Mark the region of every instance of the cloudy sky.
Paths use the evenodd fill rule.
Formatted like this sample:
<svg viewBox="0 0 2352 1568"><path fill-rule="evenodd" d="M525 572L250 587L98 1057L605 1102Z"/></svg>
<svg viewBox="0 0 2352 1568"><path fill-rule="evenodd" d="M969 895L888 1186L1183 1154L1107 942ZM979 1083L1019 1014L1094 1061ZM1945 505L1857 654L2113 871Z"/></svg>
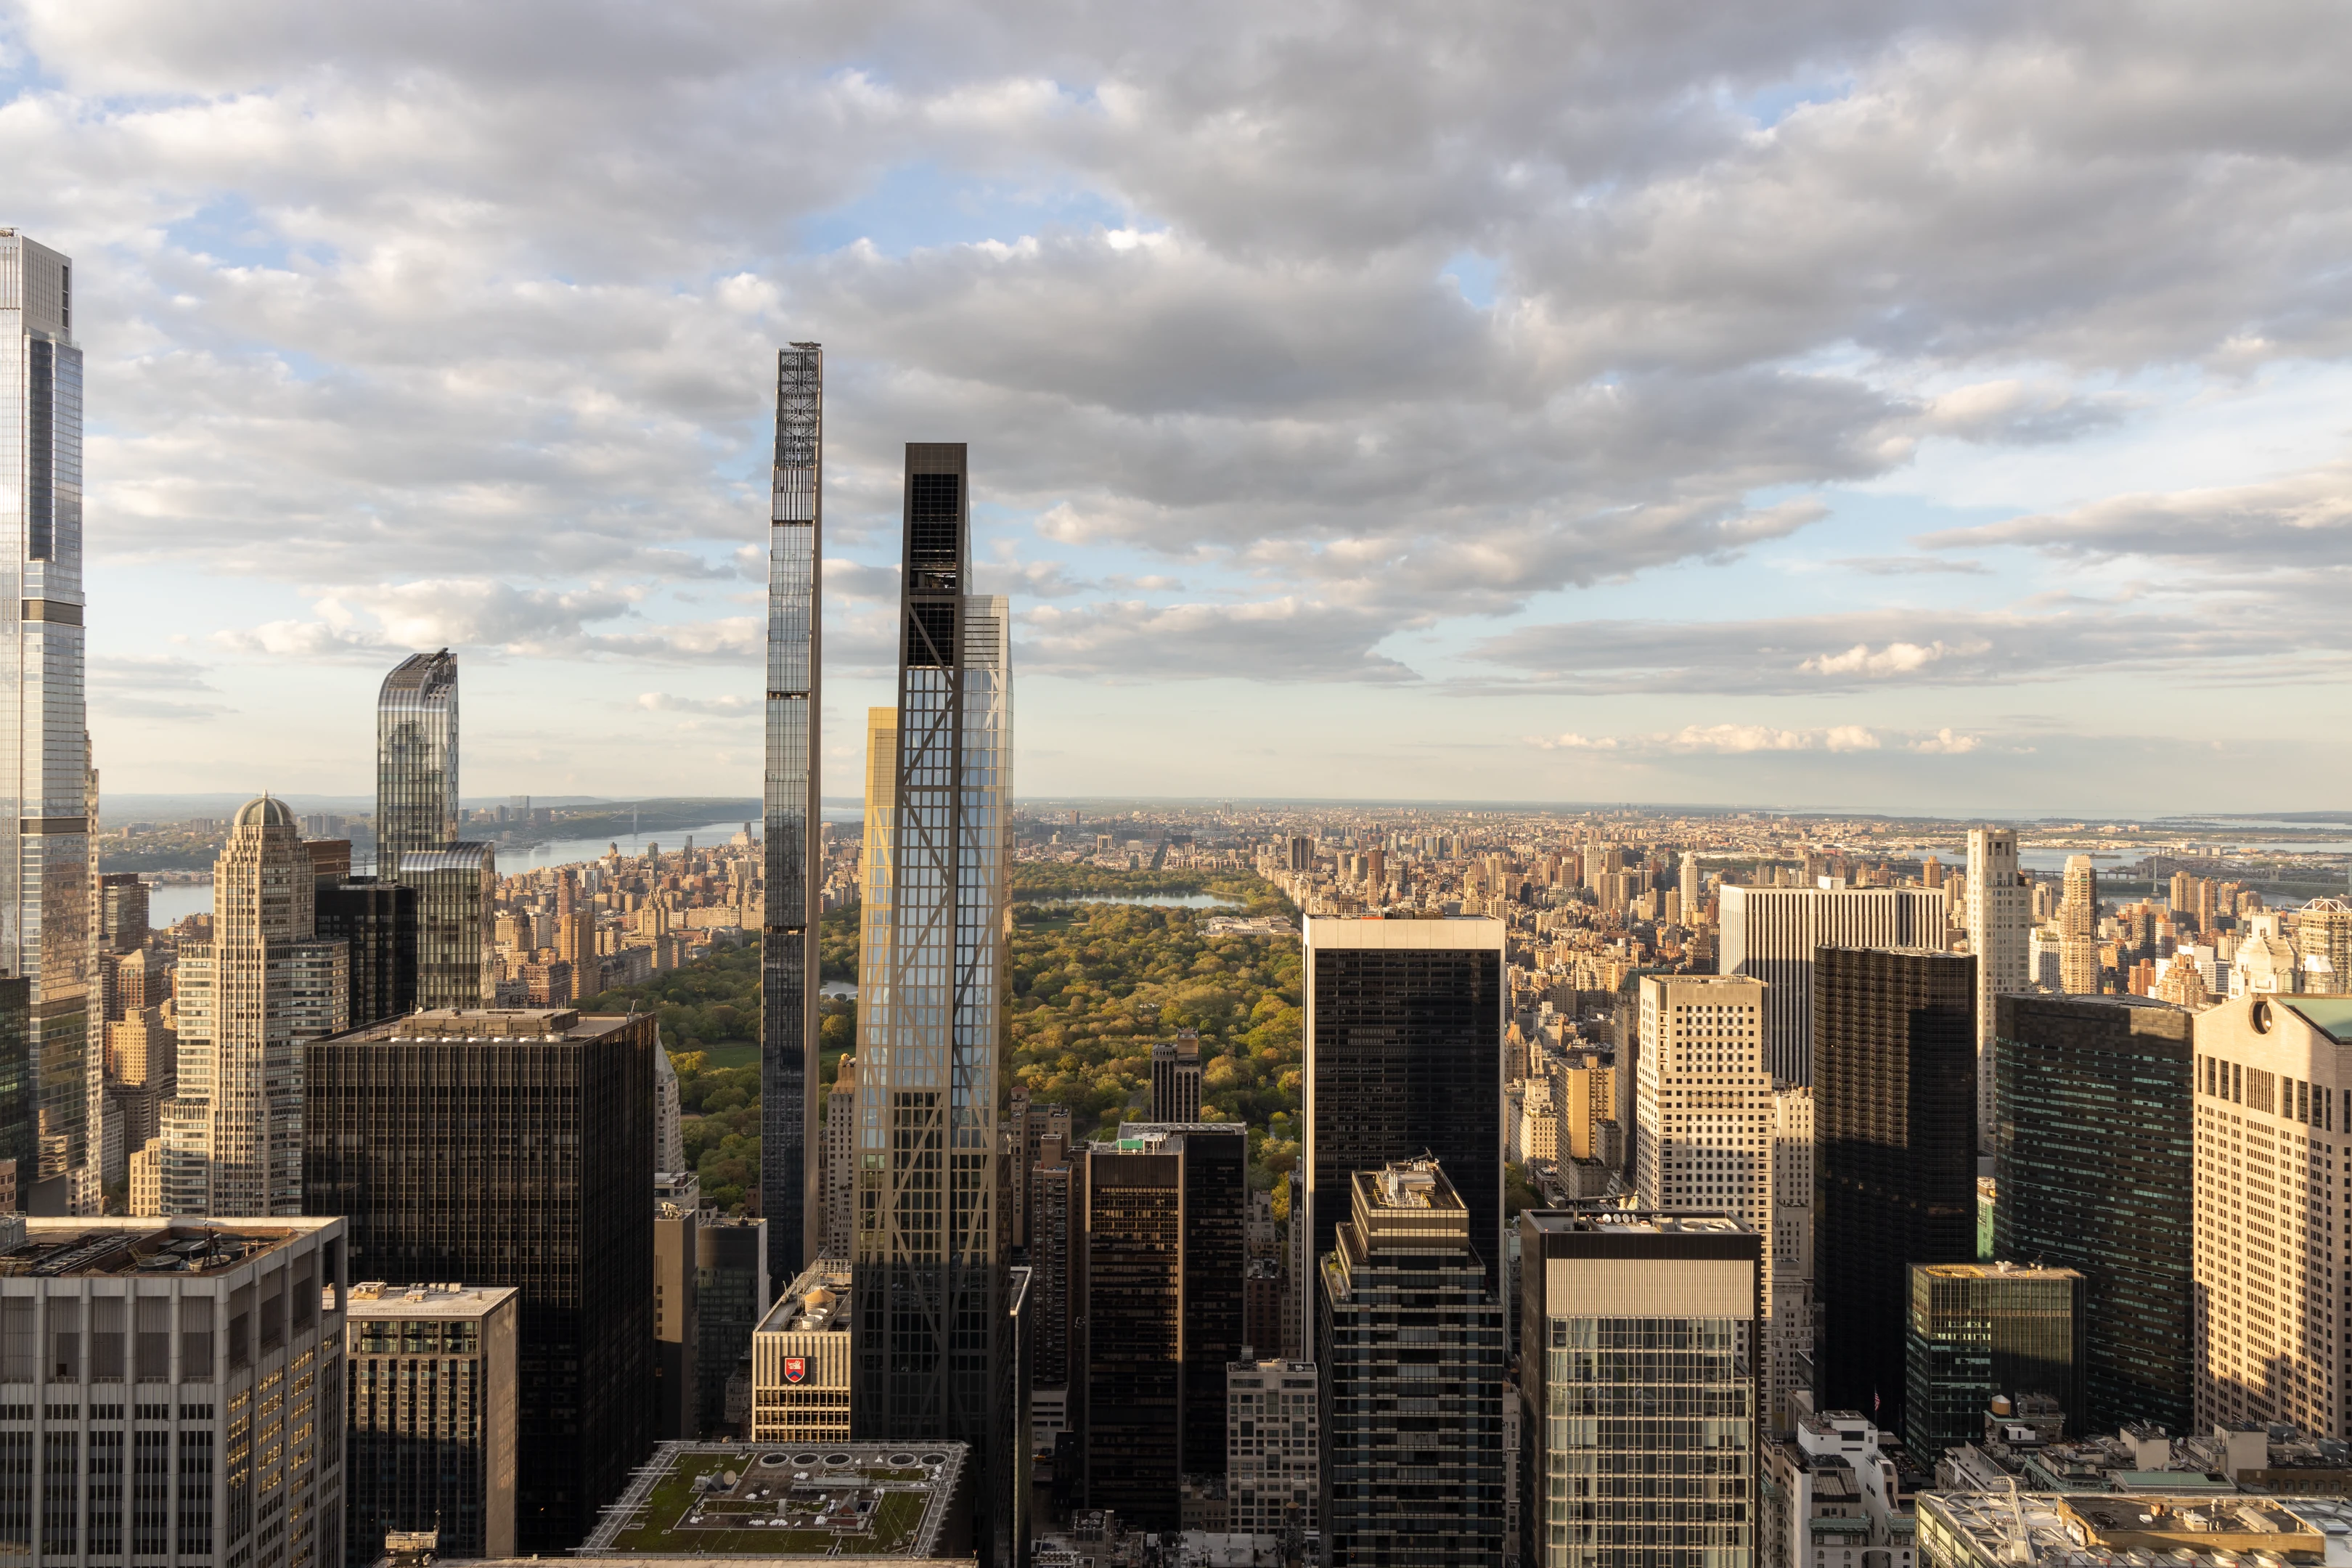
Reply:
<svg viewBox="0 0 2352 1568"><path fill-rule="evenodd" d="M1014 596L1021 793L1676 801L2126 814L2336 805L2352 752L2352 26L2323 5L1484 4L864 5L0 0L0 219L74 257L89 373L91 724L110 789L365 792L374 683L405 650L454 645L463 659L467 794L749 794L756 788L764 508L775 346L811 338L827 346L828 794L855 795L862 709L886 700L901 442L970 441L984 587Z"/></svg>

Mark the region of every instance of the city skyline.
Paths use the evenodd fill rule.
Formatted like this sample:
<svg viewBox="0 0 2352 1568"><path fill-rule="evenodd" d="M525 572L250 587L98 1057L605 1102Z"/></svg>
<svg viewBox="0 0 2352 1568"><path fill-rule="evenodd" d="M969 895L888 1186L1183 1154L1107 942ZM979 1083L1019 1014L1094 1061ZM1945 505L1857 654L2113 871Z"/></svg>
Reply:
<svg viewBox="0 0 2352 1568"><path fill-rule="evenodd" d="M2317 220L2347 177L2343 151L2281 130L2330 95L2279 19L2210 33L2189 16L2047 20L1954 9L1832 22L1448 13L1363 41L1321 18L1187 19L1150 50L1003 16L960 46L880 16L840 34L748 31L688 7L600 12L515 90L506 16L395 39L357 15L224 58L177 17L121 28L36 8L0 33L0 145L27 174L7 221L78 258L92 402L93 731L114 787L333 788L352 753L343 684L410 651L449 646L468 663L477 778L492 790L677 793L686 773L755 780L765 358L787 340L832 345L834 768L855 770L856 714L887 691L894 443L954 434L1002 478L975 527L977 587L1009 594L1032 703L1020 768L1039 790L1456 796L1465 774L1497 795L2102 811L2273 805L2264 777L2340 767L2347 744L2306 717L2342 695L2342 337ZM429 153L386 131L410 79L436 80L446 110ZM773 101L810 103L830 129L782 145L749 129ZM1214 755L1166 739L1222 722L1265 738ZM2102 63L2122 58L2167 85L2143 96Z"/></svg>

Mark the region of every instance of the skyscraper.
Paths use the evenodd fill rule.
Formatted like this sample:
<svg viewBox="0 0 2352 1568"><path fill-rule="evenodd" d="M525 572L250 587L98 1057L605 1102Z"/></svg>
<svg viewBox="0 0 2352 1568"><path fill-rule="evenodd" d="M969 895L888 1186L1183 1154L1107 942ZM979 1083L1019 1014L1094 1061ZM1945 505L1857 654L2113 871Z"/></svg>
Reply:
<svg viewBox="0 0 2352 1568"><path fill-rule="evenodd" d="M415 890L417 946L415 1006L433 1009L485 1007L495 1001L498 963L493 940L494 900L498 882L493 845L462 840L432 849L404 852L400 881Z"/></svg>
<svg viewBox="0 0 2352 1568"><path fill-rule="evenodd" d="M382 879L400 879L403 858L409 853L441 849L459 837L457 666L455 657L445 647L436 653L410 655L385 676L379 695L377 805L374 822L376 874Z"/></svg>
<svg viewBox="0 0 2352 1568"><path fill-rule="evenodd" d="M1951 1447L1981 1440L1991 1396L2045 1394L2056 1399L2074 1430L2083 1401L2084 1278L2069 1268L1969 1262L1913 1265L1909 1270L1910 1303L1906 1340L1907 1447L1921 1461L1933 1461Z"/></svg>
<svg viewBox="0 0 2352 1568"><path fill-rule="evenodd" d="M1975 986L1972 958L1937 950L1820 949L1814 967L1816 1183L1815 1295L1822 1321L1820 1408L1876 1412L1888 1429L1901 1429L1906 1374L1904 1336L1908 1304L1907 1265L1917 1262L1966 1261L1975 1258Z"/></svg>
<svg viewBox="0 0 2352 1568"><path fill-rule="evenodd" d="M2196 1429L2289 1423L2313 1437L2342 1439L2352 1432L2352 1355L2342 1327L2347 1268L2352 1265L2352 1236L2344 1235L2352 1157L2352 1079L2345 1047L2352 1045L2352 997L2252 994L2233 997L2194 1016L2192 1077L2195 1094L2193 1322Z"/></svg>
<svg viewBox="0 0 2352 1568"><path fill-rule="evenodd" d="M1727 885L1722 888L1720 973L1747 975L1767 982L1765 1046L1768 1068L1775 1080L1802 1085L1813 1083L1813 967L1815 952L1830 945L1860 948L1943 947L1948 906L1944 893L1928 889L1763 889Z"/></svg>
<svg viewBox="0 0 2352 1568"><path fill-rule="evenodd" d="M517 1371L520 1293L512 1288L473 1288L456 1283L397 1285L372 1281L353 1289L347 1323L349 1412L322 1412L321 1425L334 1430L348 1422L348 1514L341 1561L377 1560L388 1532L436 1530L440 1549L453 1556L509 1557L515 1552L515 1479L529 1458L518 1452ZM418 1362L437 1365L438 1376L418 1377Z"/></svg>
<svg viewBox="0 0 2352 1568"><path fill-rule="evenodd" d="M2087 855L2069 856L2063 869L2063 893L2057 913L2061 939L2060 956L2061 982L2063 992L2074 994L2096 994L2102 991L2102 965L2099 949L2099 889L2095 865Z"/></svg>
<svg viewBox="0 0 2352 1568"><path fill-rule="evenodd" d="M1696 851L1684 851L1680 858L1678 887L1681 920L1685 926L1698 923L1704 908L1701 891L1702 877Z"/></svg>
<svg viewBox="0 0 2352 1568"><path fill-rule="evenodd" d="M1998 999L1995 1258L2068 1266L2084 1274L2085 1409L2068 1412L2070 1432L2152 1422L2176 1433L2191 1431L2196 1359L2191 1340L2193 1237L2192 1013L2139 996L2063 997L2011 994Z"/></svg>
<svg viewBox="0 0 2352 1568"><path fill-rule="evenodd" d="M1321 1513L1332 1563L1420 1563L1501 1568L1505 1514L1501 1403L1506 1310L1474 1241L1485 1234L1434 1160L1413 1159L1349 1174L1350 1215L1337 1227L1335 1247L1318 1261L1319 1342L1325 1348L1322 1423L1326 1444Z"/></svg>
<svg viewBox="0 0 2352 1568"><path fill-rule="evenodd" d="M652 1448L656 1425L654 1206L645 1184L654 1161L655 1016L596 1016L564 1009L423 1011L308 1044L303 1108L305 1211L344 1216L354 1269L387 1280L454 1280L520 1289L518 1358L520 1426L515 1552L551 1557L580 1543Z"/></svg>
<svg viewBox="0 0 2352 1568"><path fill-rule="evenodd" d="M1426 1156L1437 1160L1469 1215L1471 1244L1488 1271L1490 1290L1499 1291L1504 1247L1502 1118L1507 988L1503 921L1490 919L1404 920L1313 918L1307 921L1304 940L1305 1079L1303 1164L1307 1174L1305 1222L1316 1260L1328 1254L1351 1207L1353 1177L1359 1169ZM1303 1324L1315 1324L1313 1268L1295 1282L1303 1294Z"/></svg>
<svg viewBox="0 0 2352 1568"><path fill-rule="evenodd" d="M10 228L0 228L0 525L5 525L15 583L0 597L0 620L9 617L0 675L12 731L9 763L0 773L0 819L6 821L7 847L0 856L0 968L26 983L23 1047L0 1073L24 1076L29 1146L17 1152L24 1208L37 1214L97 1213L99 1191L88 1119L99 1072L90 1058L91 910L82 582L82 354L73 337L72 263Z"/></svg>
<svg viewBox="0 0 2352 1568"><path fill-rule="evenodd" d="M1198 1121L1202 1103L1202 1068L1198 1031L1185 1028L1172 1040L1157 1040L1151 1048L1151 1114L1154 1121L1188 1122Z"/></svg>
<svg viewBox="0 0 2352 1568"><path fill-rule="evenodd" d="M1979 827L1968 830L1967 928L1970 951L1977 959L1978 1097L1977 1120L1981 1149L1989 1152L1996 1120L1994 1110L1997 1052L1995 996L2028 990L2027 938L2030 923L2027 889L2019 871L2017 837L2014 830Z"/></svg>
<svg viewBox="0 0 2352 1568"><path fill-rule="evenodd" d="M348 1021L349 950L341 942L317 938L314 921L314 873L292 812L283 802L265 795L239 808L215 868L214 931L208 941L182 943L177 974L178 1093L163 1110L163 1196L165 1213L224 1217L301 1215L304 1041L338 1032Z"/></svg>
<svg viewBox="0 0 2352 1568"><path fill-rule="evenodd" d="M859 1227L855 1249L853 1429L860 1439L962 1439L990 1466L1005 1462L994 1413L1004 1279L998 1247L999 1036L1005 973L1005 921L1012 755L1008 607L1003 599L970 594L967 451L961 443L907 446L898 699L887 809L887 855L869 857L868 896L887 884L866 911L860 1000ZM985 1501L998 1490L986 1476L976 1492Z"/></svg>
<svg viewBox="0 0 2352 1568"><path fill-rule="evenodd" d="M1538 1568L1672 1568L1675 1565L1754 1563L1758 1558L1760 1329L1764 1268L1762 1237L1729 1215L1672 1215L1596 1203L1519 1215L1522 1343L1520 1494L1523 1561Z"/></svg>
<svg viewBox="0 0 2352 1568"><path fill-rule="evenodd" d="M824 1217L818 1194L817 909L821 856L815 847L821 822L819 752L822 505L822 348L814 342L796 342L780 353L769 557L764 810L765 910L761 942L761 1203L770 1225L771 1265L779 1286L795 1277L820 1250Z"/></svg>

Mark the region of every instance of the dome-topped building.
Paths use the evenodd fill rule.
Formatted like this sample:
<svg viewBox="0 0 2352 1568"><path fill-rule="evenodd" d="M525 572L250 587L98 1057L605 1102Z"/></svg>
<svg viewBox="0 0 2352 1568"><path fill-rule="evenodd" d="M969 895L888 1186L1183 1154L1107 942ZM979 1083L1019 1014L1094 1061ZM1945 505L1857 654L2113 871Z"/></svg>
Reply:
<svg viewBox="0 0 2352 1568"><path fill-rule="evenodd" d="M214 925L208 941L183 943L175 987L180 1025L179 1093L163 1111L162 1197L164 1212L239 1218L300 1214L303 1041L347 1027L350 951L345 942L317 939L315 870L294 814L285 802L266 794L238 808L215 868Z"/></svg>

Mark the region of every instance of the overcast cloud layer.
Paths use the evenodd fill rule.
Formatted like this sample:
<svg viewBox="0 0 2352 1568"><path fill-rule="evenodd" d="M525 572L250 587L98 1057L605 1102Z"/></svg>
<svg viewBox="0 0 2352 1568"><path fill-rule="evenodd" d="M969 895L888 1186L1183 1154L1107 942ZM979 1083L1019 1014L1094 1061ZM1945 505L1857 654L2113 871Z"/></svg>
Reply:
<svg viewBox="0 0 2352 1568"><path fill-rule="evenodd" d="M294 4L29 0L0 5L0 218L74 256L90 375L93 710L103 765L130 788L238 787L258 756L310 788L365 788L364 708L377 671L409 648L456 645L469 669L468 790L749 792L756 777L760 555L774 348L803 337L827 344L832 793L855 793L856 708L885 700L900 441L970 440L991 586L1016 599L1024 792L1845 799L1890 806L2294 805L2234 761L2170 778L2176 802L2121 792L2093 752L2032 742L2047 726L2210 751L2214 721L2342 731L2352 595L2352 28L2330 7L1849 5L943 5ZM1149 737L1230 738L1171 767Z"/></svg>

